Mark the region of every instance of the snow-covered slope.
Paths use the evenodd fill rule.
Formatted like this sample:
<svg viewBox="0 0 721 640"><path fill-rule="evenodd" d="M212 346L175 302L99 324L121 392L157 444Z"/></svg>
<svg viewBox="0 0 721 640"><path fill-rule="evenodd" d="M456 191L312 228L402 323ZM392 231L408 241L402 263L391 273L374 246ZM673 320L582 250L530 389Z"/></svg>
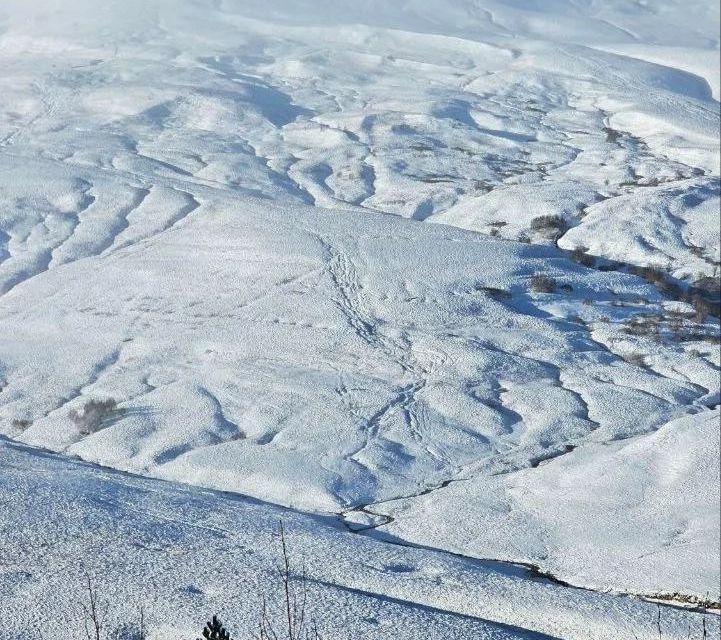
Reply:
<svg viewBox="0 0 721 640"><path fill-rule="evenodd" d="M719 600L718 481L719 325L706 304L681 295L689 283L714 300L719 276L718 5L706 2L408 0L404 1L176 0L5 0L0 7L0 431L13 441L51 449L128 472L238 493L333 518L339 526L476 557L529 562L585 588ZM561 628L528 626L515 604L503 622L556 635ZM663 291L628 272L648 266L647 280L670 279ZM37 457L36 451L9 447L5 455ZM581 624L561 637L581 637ZM101 472L81 465L88 478Z"/></svg>
<svg viewBox="0 0 721 640"><path fill-rule="evenodd" d="M203 203L190 218L155 237L52 269L19 285L4 296L0 356L6 368L2 412L12 435L114 466L241 491L283 503L333 510L397 496L452 478L479 460L491 470L510 470L553 455L588 439L605 441L645 433L706 400L715 376L712 362L663 344L648 345L659 368L686 368L688 373L663 375L626 361L592 338L587 325L624 325L638 308L637 300L659 298L648 284L617 272L601 273L577 265L546 248L506 242L435 225L415 225L384 215L271 206L259 200L228 200L196 188L194 198ZM90 398L115 398L123 411L95 432L83 433L70 417ZM537 271L557 279L557 292L533 294L530 280ZM32 422L13 433L12 420ZM661 309L660 303L648 302L643 307Z"/></svg>
<svg viewBox="0 0 721 640"><path fill-rule="evenodd" d="M274 609L279 603L274 568L279 560L278 521L283 519L292 563L297 572L304 563L308 573L310 610L324 638L351 640L399 638L545 640L553 638L612 640L622 637L656 638L656 606L636 599L562 587L532 576L524 567L464 559L430 550L407 548L343 532L333 519L297 513L253 500L182 485L137 478L0 440L0 500L3 505L0 587L0 620L4 637L22 640L38 637L37 629L49 640L83 637L81 609L88 574L99 594L101 610L108 603L107 632L136 622L141 606L154 640L194 639L210 611L218 613L237 638L251 637L257 627L263 593ZM661 617L664 638L701 637L704 615L663 606ZM705 615L709 637L718 633L718 616Z"/></svg>
<svg viewBox="0 0 721 640"><path fill-rule="evenodd" d="M406 2L328 2L165 0L95 3L88 0L19 2L10 0L3 5L0 57L3 64L0 139L16 153L48 156L70 165L108 167L147 182L157 175L285 200L292 199L327 206L352 204L414 218L441 221L512 238L533 236L532 219L545 215L562 215L566 226L578 227L573 242L607 255L606 248L587 241L595 230L584 209L603 199L632 198L664 222L658 229L638 228L647 249L627 252L624 260L672 269L694 263L688 279L712 275L719 258L684 234L685 225L662 205L668 185L695 179L694 198L711 204L694 210L709 225L718 206L718 104L706 79L718 77L718 6L705 0L689 3L576 2L473 2L469 0ZM713 59L703 74L605 51L614 47L665 52L672 46L694 60ZM670 256L665 253L664 229L671 225L682 242Z"/></svg>
<svg viewBox="0 0 721 640"><path fill-rule="evenodd" d="M441 539L446 547L474 556L523 559L555 574L573 576L573 583L599 585L611 590L620 583L637 592L651 592L663 584L682 593L702 595L717 578L719 538L718 513L719 495L717 482L712 479L719 461L718 414L717 410L674 420L650 436L582 447L553 463L542 463L536 468L488 478L472 478L446 488L443 496L430 494L414 500L403 500L382 505L376 511L394 515L394 520L384 529L397 536L435 547ZM464 526L453 529L437 524L460 518L463 513Z"/></svg>

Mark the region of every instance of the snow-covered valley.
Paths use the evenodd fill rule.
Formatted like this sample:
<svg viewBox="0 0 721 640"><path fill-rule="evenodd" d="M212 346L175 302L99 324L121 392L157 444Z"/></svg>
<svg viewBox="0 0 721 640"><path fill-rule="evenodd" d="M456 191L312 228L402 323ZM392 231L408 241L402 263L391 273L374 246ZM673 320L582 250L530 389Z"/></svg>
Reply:
<svg viewBox="0 0 721 640"><path fill-rule="evenodd" d="M252 0L3 0L0 9L0 369L0 622L13 639L81 637L75 607L84 572L102 576L120 622L141 604L149 608L151 640L196 636L205 617L223 611L241 633L251 633L258 608L251 582L274 565L268 539L281 517L316 581L323 638L657 638L656 605L631 595L664 600L663 638L700 637L702 618L714 633L719 617L676 606L720 601L719 578L719 8L712 2L414 0L405 2Z"/></svg>

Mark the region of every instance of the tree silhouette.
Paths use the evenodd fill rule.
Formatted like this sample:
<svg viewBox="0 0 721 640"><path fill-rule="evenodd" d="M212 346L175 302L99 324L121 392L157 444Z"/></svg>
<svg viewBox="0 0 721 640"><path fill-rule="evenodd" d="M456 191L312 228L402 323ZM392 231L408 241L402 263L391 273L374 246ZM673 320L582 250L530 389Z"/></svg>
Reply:
<svg viewBox="0 0 721 640"><path fill-rule="evenodd" d="M211 621L206 622L206 627L203 629L202 634L204 640L232 640L230 634L223 626L222 622L214 615Z"/></svg>

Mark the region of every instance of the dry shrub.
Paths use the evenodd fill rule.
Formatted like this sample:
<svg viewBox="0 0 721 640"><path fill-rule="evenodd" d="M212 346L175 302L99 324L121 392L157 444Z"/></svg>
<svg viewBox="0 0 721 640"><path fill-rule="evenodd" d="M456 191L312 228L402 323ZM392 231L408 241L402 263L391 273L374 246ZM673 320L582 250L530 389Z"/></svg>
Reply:
<svg viewBox="0 0 721 640"><path fill-rule="evenodd" d="M544 215L531 219L530 230L537 233L547 238L555 240L564 234L568 230L568 225L564 219L558 215Z"/></svg>
<svg viewBox="0 0 721 640"><path fill-rule="evenodd" d="M512 293L504 289L493 287L478 285L477 290L481 291L491 298L498 301L503 301L508 300L512 298Z"/></svg>
<svg viewBox="0 0 721 640"><path fill-rule="evenodd" d="M595 257L588 254L588 248L584 246L578 246L572 250L570 255L572 260L585 266L590 267L594 266L596 261Z"/></svg>
<svg viewBox="0 0 721 640"><path fill-rule="evenodd" d="M111 398L103 400L90 399L85 403L80 411L73 410L69 413L69 417L77 427L79 431L82 435L89 435L98 431L102 428L103 422L114 414L117 409L117 402Z"/></svg>
<svg viewBox="0 0 721 640"><path fill-rule="evenodd" d="M622 357L628 363L638 367L645 368L648 366L644 355L640 353L636 352L632 352Z"/></svg>
<svg viewBox="0 0 721 640"><path fill-rule="evenodd" d="M544 274L537 273L531 277L529 284L531 291L538 293L551 293L555 291L556 287L556 281L554 278Z"/></svg>
<svg viewBox="0 0 721 640"><path fill-rule="evenodd" d="M691 304L694 310L694 320L699 323L703 323L713 311L713 304L701 295L694 295L691 299Z"/></svg>
<svg viewBox="0 0 721 640"><path fill-rule="evenodd" d="M271 586L271 597L263 593L259 624L259 640L321 640L316 623L310 616L309 583L304 565L297 576L292 568L282 520L279 525L280 549L281 553L280 564L276 571L276 584ZM274 606L272 596L274 592L276 596Z"/></svg>
<svg viewBox="0 0 721 640"><path fill-rule="evenodd" d="M629 335L642 336L658 335L660 329L661 317L656 315L649 315L647 316L637 316L628 324L621 329L625 333Z"/></svg>
<svg viewBox="0 0 721 640"><path fill-rule="evenodd" d="M716 298L721 292L721 279L717 276L707 276L699 275L693 283L693 289L699 292L703 292Z"/></svg>
<svg viewBox="0 0 721 640"><path fill-rule="evenodd" d="M28 429L32 425L32 421L27 419L13 419L11 424L13 428L20 431L24 431Z"/></svg>

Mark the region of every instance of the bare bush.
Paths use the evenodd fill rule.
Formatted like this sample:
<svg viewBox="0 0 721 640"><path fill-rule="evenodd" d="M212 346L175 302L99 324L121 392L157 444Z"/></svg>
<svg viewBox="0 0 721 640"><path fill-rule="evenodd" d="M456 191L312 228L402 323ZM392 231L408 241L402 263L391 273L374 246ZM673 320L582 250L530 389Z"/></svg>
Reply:
<svg viewBox="0 0 721 640"><path fill-rule="evenodd" d="M111 398L103 400L89 399L83 406L81 411L73 410L69 413L69 417L77 427L79 431L82 435L89 435L100 430L104 421L115 413L117 409L117 402Z"/></svg>
<svg viewBox="0 0 721 640"><path fill-rule="evenodd" d="M81 604L83 612L83 626L86 640L102 640L106 637L105 626L105 620L107 616L108 608L108 602L100 602L98 592L94 587L90 576L86 576L87 601Z"/></svg>
<svg viewBox="0 0 721 640"><path fill-rule="evenodd" d="M663 291L670 285L666 273L659 268L652 266L632 266L629 271L639 276Z"/></svg>
<svg viewBox="0 0 721 640"><path fill-rule="evenodd" d="M531 291L538 293L551 293L555 291L556 285L556 279L545 274L539 274L537 273L531 277L529 284Z"/></svg>
<svg viewBox="0 0 721 640"><path fill-rule="evenodd" d="M572 260L581 264L588 267L593 267L596 261L595 257L588 254L588 248L584 246L578 246L572 250L570 255Z"/></svg>
<svg viewBox="0 0 721 640"><path fill-rule="evenodd" d="M650 336L659 334L661 317L653 314L647 316L637 316L628 324L623 327L621 331L629 335L640 336Z"/></svg>
<svg viewBox="0 0 721 640"><path fill-rule="evenodd" d="M684 325L683 318L677 315L671 315L668 321L668 326L671 331L675 333L679 332L683 329Z"/></svg>
<svg viewBox="0 0 721 640"><path fill-rule="evenodd" d="M566 232L568 228L567 222L560 215L544 215L532 219L530 225L530 230L550 239L556 240Z"/></svg>
<svg viewBox="0 0 721 640"><path fill-rule="evenodd" d="M512 293L504 289L494 287L484 286L479 284L476 288L478 291L482 291L484 294L493 299L499 301L503 301L508 300L512 298Z"/></svg>
<svg viewBox="0 0 721 640"><path fill-rule="evenodd" d="M713 311L713 304L701 295L694 295L691 299L691 304L694 310L694 320L699 323L703 323Z"/></svg>
<svg viewBox="0 0 721 640"><path fill-rule="evenodd" d="M721 292L721 280L719 277L699 275L693 283L693 289L699 292L704 292L707 294L718 297Z"/></svg>
<svg viewBox="0 0 721 640"><path fill-rule="evenodd" d="M82 615L82 621L85 640L147 640L144 611L141 606L137 624L127 623L110 633L107 623L109 607L109 602L102 599L90 576L86 574L85 591L85 599L80 604Z"/></svg>
<svg viewBox="0 0 721 640"><path fill-rule="evenodd" d="M32 425L32 421L27 419L16 419L18 418L12 420L12 427L17 430L21 431L25 431Z"/></svg>
<svg viewBox="0 0 721 640"><path fill-rule="evenodd" d="M629 272L639 276L655 286L666 296L675 300L683 300L689 298L689 294L685 287L676 282L661 269L653 266L637 266L631 265L628 269Z"/></svg>
<svg viewBox="0 0 721 640"><path fill-rule="evenodd" d="M308 617L308 581L305 567L302 565L300 575L294 575L291 566L285 535L284 527L281 520L279 527L281 554L281 564L276 570L277 581L272 590L280 595L280 604L272 605L266 595L262 595L258 640L320 640L319 632L315 621Z"/></svg>
<svg viewBox="0 0 721 640"><path fill-rule="evenodd" d="M632 352L622 357L626 362L635 366L643 368L647 368L647 364L645 356L643 354L636 352Z"/></svg>
<svg viewBox="0 0 721 640"><path fill-rule="evenodd" d="M666 276L662 270L656 267L650 266L640 266L632 265L629 270L635 274L654 284L665 282Z"/></svg>

